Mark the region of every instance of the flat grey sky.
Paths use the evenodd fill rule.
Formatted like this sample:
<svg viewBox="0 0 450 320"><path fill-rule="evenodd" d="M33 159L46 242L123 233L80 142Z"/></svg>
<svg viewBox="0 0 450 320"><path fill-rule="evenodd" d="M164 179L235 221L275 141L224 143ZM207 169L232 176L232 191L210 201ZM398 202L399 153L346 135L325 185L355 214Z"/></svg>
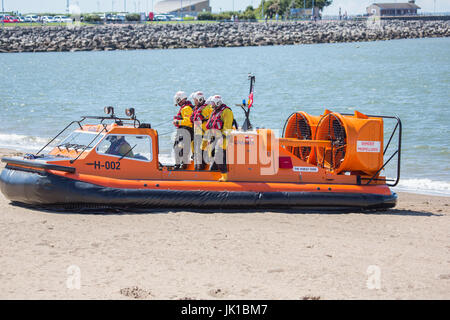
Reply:
<svg viewBox="0 0 450 320"><path fill-rule="evenodd" d="M21 13L44 12L65 12L66 4L66 0L3 0L5 11L18 11ZM337 15L341 7L343 14L346 10L348 14L361 14L366 12L365 8L373 2L407 2L407 0L333 0L333 4L324 10L324 15ZM69 2L73 5L78 4L82 12L105 11L123 11L124 7L124 0L72 0ZM261 0L211 0L210 3L214 12L233 10L243 10L247 5L259 6ZM416 3L423 9L418 12L433 12L436 8L436 12L450 12L450 0L417 0ZM132 12L143 12L152 11L152 3L155 4L159 0L126 0L127 11ZM190 0L179 0L186 3Z"/></svg>

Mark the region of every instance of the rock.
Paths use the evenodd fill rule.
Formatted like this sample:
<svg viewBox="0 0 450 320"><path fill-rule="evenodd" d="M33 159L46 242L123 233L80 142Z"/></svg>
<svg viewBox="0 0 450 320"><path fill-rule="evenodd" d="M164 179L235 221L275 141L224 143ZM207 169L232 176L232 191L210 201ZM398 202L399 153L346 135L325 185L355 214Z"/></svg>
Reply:
<svg viewBox="0 0 450 320"><path fill-rule="evenodd" d="M402 21L398 20L386 21L382 20L380 24L370 23L366 21L337 21L316 23L294 22L268 23L220 23L188 24L114 25L84 26L73 28L43 26L39 27L24 27L0 28L0 53L24 51L29 52L54 51L115 50L141 49L225 47L300 44L384 40L408 38L439 37L450 37L450 21Z"/></svg>

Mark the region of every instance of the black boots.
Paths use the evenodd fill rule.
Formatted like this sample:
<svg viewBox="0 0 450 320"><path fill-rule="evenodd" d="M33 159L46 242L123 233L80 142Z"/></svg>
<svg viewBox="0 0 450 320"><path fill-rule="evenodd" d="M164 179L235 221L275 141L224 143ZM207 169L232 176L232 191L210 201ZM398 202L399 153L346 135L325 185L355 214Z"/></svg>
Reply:
<svg viewBox="0 0 450 320"><path fill-rule="evenodd" d="M198 171L205 170L206 166L203 162L202 164L196 164L195 166L195 170Z"/></svg>

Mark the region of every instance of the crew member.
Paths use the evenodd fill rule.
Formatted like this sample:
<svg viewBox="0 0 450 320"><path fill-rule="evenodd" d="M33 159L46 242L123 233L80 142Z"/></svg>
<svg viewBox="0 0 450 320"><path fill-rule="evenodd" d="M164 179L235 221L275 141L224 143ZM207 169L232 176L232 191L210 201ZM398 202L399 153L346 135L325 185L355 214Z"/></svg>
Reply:
<svg viewBox="0 0 450 320"><path fill-rule="evenodd" d="M108 154L124 157L133 158L134 156L132 149L128 142L126 141L124 136L121 136L111 135L106 138L106 140L110 142L110 145L105 153Z"/></svg>
<svg viewBox="0 0 450 320"><path fill-rule="evenodd" d="M176 165L175 163L175 169L186 169L189 161L189 152L185 153L185 152L189 147L193 138L193 125L191 121L191 116L193 111L193 107L187 96L185 92L180 91L175 94L174 99L174 104L180 108L178 114L174 118L173 123L177 129L177 131L174 145Z"/></svg>
<svg viewBox="0 0 450 320"><path fill-rule="evenodd" d="M205 97L202 91L198 91L191 94L194 105L193 112L191 118L191 122L193 123L194 133L194 137L193 146L194 156L195 170L202 170L205 168L206 164L202 155L201 147L203 136L206 130L206 124L209 119L212 112L212 107L206 103Z"/></svg>
<svg viewBox="0 0 450 320"><path fill-rule="evenodd" d="M222 138L215 141L214 164L216 164L222 175L219 181L227 181L227 171L226 156L227 140L226 135L232 130L234 117L231 109L223 103L222 97L220 95L216 95L210 98L211 104L213 111L206 125L206 130L216 131L211 134L206 134L206 140L204 137L202 144L202 149L204 150L208 143L212 143L212 141L208 141L208 136L217 136L217 131L221 134Z"/></svg>

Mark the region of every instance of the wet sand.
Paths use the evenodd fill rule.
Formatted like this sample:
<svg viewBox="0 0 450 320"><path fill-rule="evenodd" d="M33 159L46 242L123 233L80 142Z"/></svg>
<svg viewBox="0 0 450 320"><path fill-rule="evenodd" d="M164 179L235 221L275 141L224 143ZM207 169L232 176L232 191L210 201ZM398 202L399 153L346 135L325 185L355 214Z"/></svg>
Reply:
<svg viewBox="0 0 450 320"><path fill-rule="evenodd" d="M150 210L146 213L132 214L123 213L85 214L42 211L12 205L0 194L0 299L305 299L450 299L450 198L400 193L398 206L394 209L380 212L316 212L309 210L298 213L288 212L210 212ZM0 155L16 152L0 149Z"/></svg>

